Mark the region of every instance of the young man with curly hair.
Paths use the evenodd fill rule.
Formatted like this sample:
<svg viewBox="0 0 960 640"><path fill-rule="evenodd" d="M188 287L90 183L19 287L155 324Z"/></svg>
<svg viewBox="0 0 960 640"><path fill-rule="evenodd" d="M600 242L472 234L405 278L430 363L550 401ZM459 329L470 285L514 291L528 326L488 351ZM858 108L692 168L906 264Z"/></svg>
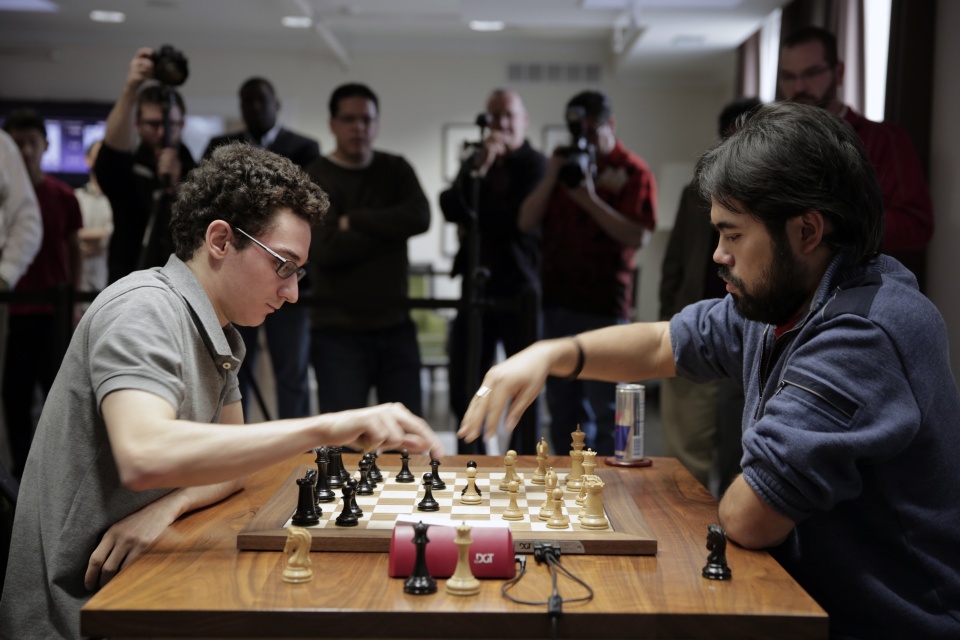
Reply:
<svg viewBox="0 0 960 640"><path fill-rule="evenodd" d="M180 185L170 227L176 252L163 267L132 273L105 289L82 318L46 403L23 477L0 613L0 637L79 637L79 610L96 589L106 583L181 514L222 499L243 487L244 475L321 445L344 445L366 450L382 447L442 453L435 435L425 423L397 404L244 426L236 375L245 351L233 323L254 327L285 303L295 303L310 244L311 228L328 208L327 195L288 159L247 145L233 144L220 148Z"/></svg>

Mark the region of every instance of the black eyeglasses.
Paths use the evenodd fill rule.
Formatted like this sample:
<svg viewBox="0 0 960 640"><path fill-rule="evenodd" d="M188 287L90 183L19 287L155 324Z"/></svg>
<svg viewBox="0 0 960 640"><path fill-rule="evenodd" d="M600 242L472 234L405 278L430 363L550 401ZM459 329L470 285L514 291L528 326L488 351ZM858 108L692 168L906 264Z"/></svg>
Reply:
<svg viewBox="0 0 960 640"><path fill-rule="evenodd" d="M779 75L780 82L787 84L791 84L801 80L806 83L814 80L825 73L834 69L834 65L821 65L809 68L803 71L798 75L785 71L781 71Z"/></svg>
<svg viewBox="0 0 960 640"><path fill-rule="evenodd" d="M284 258L249 234L238 227L234 228L266 251L276 259L280 261L280 264L276 270L277 275L282 279L286 279L295 274L296 274L298 283L306 274L306 269L302 267L298 267L294 261Z"/></svg>

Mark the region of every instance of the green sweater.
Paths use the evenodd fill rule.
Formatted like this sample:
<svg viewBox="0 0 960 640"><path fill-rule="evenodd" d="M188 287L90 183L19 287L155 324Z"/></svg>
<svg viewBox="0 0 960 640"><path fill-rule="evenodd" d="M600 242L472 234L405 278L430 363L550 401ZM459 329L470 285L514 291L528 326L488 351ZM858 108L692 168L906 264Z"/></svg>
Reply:
<svg viewBox="0 0 960 640"><path fill-rule="evenodd" d="M312 313L313 329L328 328L367 330L397 326L409 317L406 303L408 292L408 238L428 231L430 221L430 206L413 169L402 157L375 151L371 164L361 169L344 168L324 156L307 167L308 175L329 194L331 208L323 222L314 228L310 254L310 265L313 294L319 300ZM349 230L339 230L339 218L348 216Z"/></svg>

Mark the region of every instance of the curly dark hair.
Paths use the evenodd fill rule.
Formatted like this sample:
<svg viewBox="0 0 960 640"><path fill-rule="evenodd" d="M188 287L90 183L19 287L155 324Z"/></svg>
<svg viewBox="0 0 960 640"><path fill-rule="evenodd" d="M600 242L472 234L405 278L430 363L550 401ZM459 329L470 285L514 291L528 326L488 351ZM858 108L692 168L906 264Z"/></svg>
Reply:
<svg viewBox="0 0 960 640"><path fill-rule="evenodd" d="M872 165L857 134L848 123L822 108L786 102L758 106L746 120L739 120L740 129L705 153L699 161L696 173L700 190L704 198L715 201L730 211L749 214L762 221L773 237L781 237L787 220L811 210L820 211L834 226L823 242L835 251L844 251L850 264L862 264L872 259L879 253L883 236L884 215L881 191Z"/></svg>
<svg viewBox="0 0 960 640"><path fill-rule="evenodd" d="M208 226L215 220L224 220L233 227L238 227L256 237L268 231L277 212L286 208L313 225L318 224L330 205L325 192L310 180L306 173L287 158L242 142L237 142L216 148L211 156L194 169L179 186L171 217L171 232L177 257L184 261L189 260L201 245ZM237 234L235 240L238 249L243 249L250 241L241 234Z"/></svg>

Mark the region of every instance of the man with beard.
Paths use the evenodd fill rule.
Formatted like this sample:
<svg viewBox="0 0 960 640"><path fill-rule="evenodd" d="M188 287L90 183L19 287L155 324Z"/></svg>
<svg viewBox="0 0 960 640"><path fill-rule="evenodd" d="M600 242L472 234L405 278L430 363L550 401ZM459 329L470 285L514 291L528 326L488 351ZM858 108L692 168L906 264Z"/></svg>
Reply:
<svg viewBox="0 0 960 640"><path fill-rule="evenodd" d="M917 274L922 289L925 254L933 233L934 225L932 204L926 180L913 144L905 131L894 123L870 121L839 100L837 94L844 78L844 63L838 58L836 37L829 32L819 27L804 27L792 33L784 40L780 58L779 89L783 98L794 102L817 105L846 120L858 134L876 171L883 196L885 217L882 250L902 262Z"/></svg>
<svg viewBox="0 0 960 640"><path fill-rule="evenodd" d="M952 638L960 636L960 504L954 497L960 488L959 432L960 396L950 366L945 325L934 305L919 292L914 276L895 260L880 254L884 217L880 186L858 137L845 122L825 110L789 102L761 106L740 130L703 155L696 170L700 190L712 203L710 218L720 237L714 256L730 295L689 305L668 321L609 327L567 338L539 342L490 370L469 407L458 435L472 441L508 407L506 423L510 428L550 376L578 376L614 381L680 376L699 381L739 376L745 388L742 474L735 479L719 503L719 520L732 541L750 549L766 548L830 615L831 636Z"/></svg>

